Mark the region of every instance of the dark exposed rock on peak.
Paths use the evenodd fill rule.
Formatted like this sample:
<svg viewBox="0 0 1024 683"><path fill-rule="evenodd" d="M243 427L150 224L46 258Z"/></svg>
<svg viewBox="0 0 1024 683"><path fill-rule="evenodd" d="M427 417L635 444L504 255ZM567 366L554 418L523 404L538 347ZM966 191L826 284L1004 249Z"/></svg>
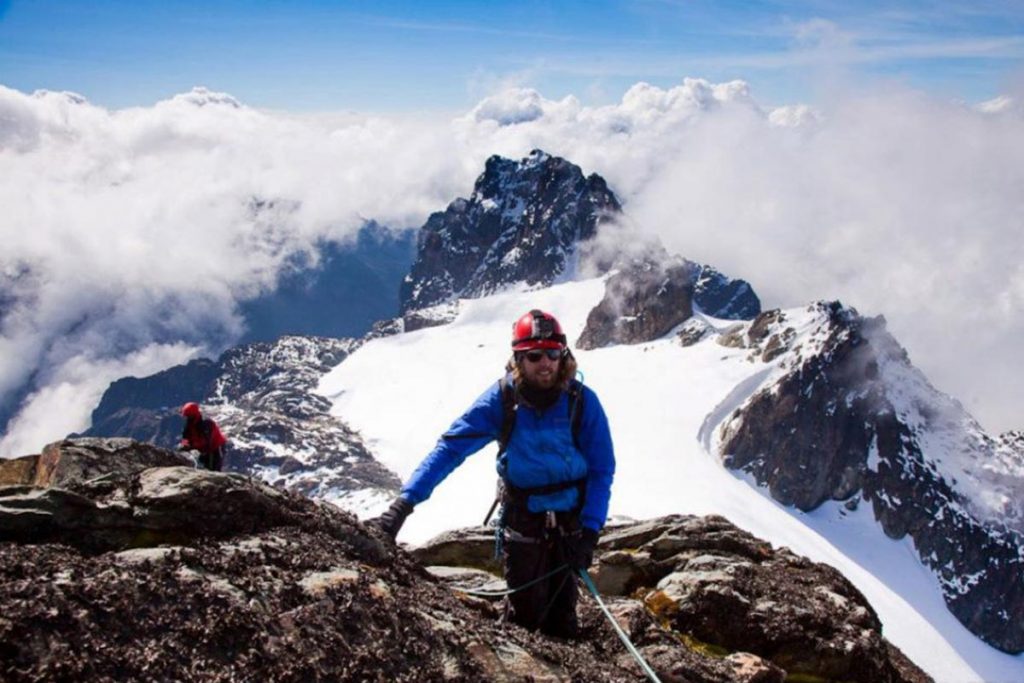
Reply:
<svg viewBox="0 0 1024 683"><path fill-rule="evenodd" d="M174 462L180 455L125 441L75 440L49 446L47 452L60 452L65 474L58 487L0 487L0 678L7 680L168 680L511 681L641 681L645 678L590 599L581 601L582 637L572 643L550 639L501 622L492 604L449 588L467 572L426 571L374 529L344 512L234 474L213 473L180 466L151 466L154 458ZM881 639L874 613L859 594L834 571L770 547L718 518L671 517L617 528L604 537L596 574L616 617L663 680L708 683L782 681L785 675L828 673L845 680L900 681L928 680ZM491 553L492 547L470 541L470 552ZM647 605L625 592L643 587Z"/></svg>
<svg viewBox="0 0 1024 683"><path fill-rule="evenodd" d="M665 268L650 262L637 262L623 268L607 279L604 299L588 314L586 325L576 344L578 348L587 350L614 344L634 344L659 338L693 315L692 303L693 291L688 269L681 263Z"/></svg>
<svg viewBox="0 0 1024 683"><path fill-rule="evenodd" d="M693 315L695 306L712 317L731 319L748 319L760 314L760 301L747 283L741 280L731 280L714 269L677 257L670 257L661 245L655 242L638 247L642 254L621 256L608 265L616 271L607 278L604 298L589 314L585 328L575 345L582 349L593 349L615 344L636 344L660 338Z"/></svg>
<svg viewBox="0 0 1024 683"><path fill-rule="evenodd" d="M601 221L622 211L618 201L599 175L584 176L580 168L564 159L535 150L519 162L497 156L489 157L469 199L459 198L450 203L445 211L432 214L420 231L417 258L401 287L401 309L403 313L436 305L460 297L479 297L513 283L524 282L531 285L548 285L573 266L577 243L593 238Z"/></svg>
<svg viewBox="0 0 1024 683"><path fill-rule="evenodd" d="M991 501L1020 499L1020 467L1001 443L988 437L959 404L934 389L911 364L905 351L885 329L884 318L865 318L837 302L821 302L802 312L769 311L720 337L719 343L749 349L752 362L778 362L778 371L725 420L721 428L720 451L726 465L749 472L781 502L808 511L827 501L843 501L851 510L865 499L886 535L898 539L910 534L922 562L936 573L951 611L972 632L999 649L1014 653L1024 651L1024 524L1018 506L993 507Z"/></svg>

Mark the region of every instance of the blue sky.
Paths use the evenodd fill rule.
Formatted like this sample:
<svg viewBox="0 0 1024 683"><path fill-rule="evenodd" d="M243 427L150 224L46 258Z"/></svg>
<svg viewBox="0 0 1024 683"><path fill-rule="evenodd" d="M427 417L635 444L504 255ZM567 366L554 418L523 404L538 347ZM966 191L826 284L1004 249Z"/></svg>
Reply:
<svg viewBox="0 0 1024 683"><path fill-rule="evenodd" d="M668 0L560 2L401 2L109 0L0 0L0 84L28 92L38 89L72 90L108 108L148 104L199 85L227 92L253 106L302 111L330 110L399 111L464 109L498 87L509 84L535 87L551 99L573 94L590 105L613 101L638 80L667 88L689 75L717 82L738 78L749 81L757 98L767 104L814 102L823 88L838 80L859 85L893 82L945 96L976 102L1019 87L1024 61L1024 2L889 2Z"/></svg>

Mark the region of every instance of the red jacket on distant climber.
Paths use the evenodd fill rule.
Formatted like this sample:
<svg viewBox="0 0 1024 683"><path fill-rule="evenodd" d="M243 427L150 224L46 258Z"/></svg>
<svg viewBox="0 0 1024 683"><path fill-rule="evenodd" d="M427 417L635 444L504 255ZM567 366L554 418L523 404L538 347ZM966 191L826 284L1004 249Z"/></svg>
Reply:
<svg viewBox="0 0 1024 683"><path fill-rule="evenodd" d="M200 463L209 470L220 471L223 463L223 448L227 442L215 421L209 418L203 418L198 403L190 402L183 407L181 413L186 420L180 446L184 448L197 450L200 454Z"/></svg>

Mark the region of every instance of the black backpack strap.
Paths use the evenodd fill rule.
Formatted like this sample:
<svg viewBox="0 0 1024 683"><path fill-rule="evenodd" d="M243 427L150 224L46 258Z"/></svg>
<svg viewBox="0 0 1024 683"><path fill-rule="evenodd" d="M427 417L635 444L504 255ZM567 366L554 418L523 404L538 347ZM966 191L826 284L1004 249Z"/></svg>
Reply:
<svg viewBox="0 0 1024 683"><path fill-rule="evenodd" d="M512 382L509 381L509 377L506 375L499 380L499 388L501 393L503 413L502 425L498 438L499 449L497 454L499 458L504 453L508 446L515 425L516 417L516 412L518 405L515 396L515 389Z"/></svg>
<svg viewBox="0 0 1024 683"><path fill-rule="evenodd" d="M568 401L569 413L574 444L579 451L580 445L579 436L581 431L584 402L584 395L582 383L575 379L570 381L568 392L569 396Z"/></svg>

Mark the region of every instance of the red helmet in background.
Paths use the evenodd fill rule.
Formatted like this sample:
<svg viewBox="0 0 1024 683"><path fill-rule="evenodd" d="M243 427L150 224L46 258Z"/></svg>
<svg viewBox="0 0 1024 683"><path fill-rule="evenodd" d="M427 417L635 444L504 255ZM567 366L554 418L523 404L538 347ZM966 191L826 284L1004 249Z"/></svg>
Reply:
<svg viewBox="0 0 1024 683"><path fill-rule="evenodd" d="M201 419L201 413L199 404L194 402L189 402L184 405L181 410L181 415L187 419Z"/></svg>
<svg viewBox="0 0 1024 683"><path fill-rule="evenodd" d="M560 325L555 317L549 313L534 309L520 317L513 325L512 346L513 351L524 351L534 349L565 349L567 344L566 337Z"/></svg>

